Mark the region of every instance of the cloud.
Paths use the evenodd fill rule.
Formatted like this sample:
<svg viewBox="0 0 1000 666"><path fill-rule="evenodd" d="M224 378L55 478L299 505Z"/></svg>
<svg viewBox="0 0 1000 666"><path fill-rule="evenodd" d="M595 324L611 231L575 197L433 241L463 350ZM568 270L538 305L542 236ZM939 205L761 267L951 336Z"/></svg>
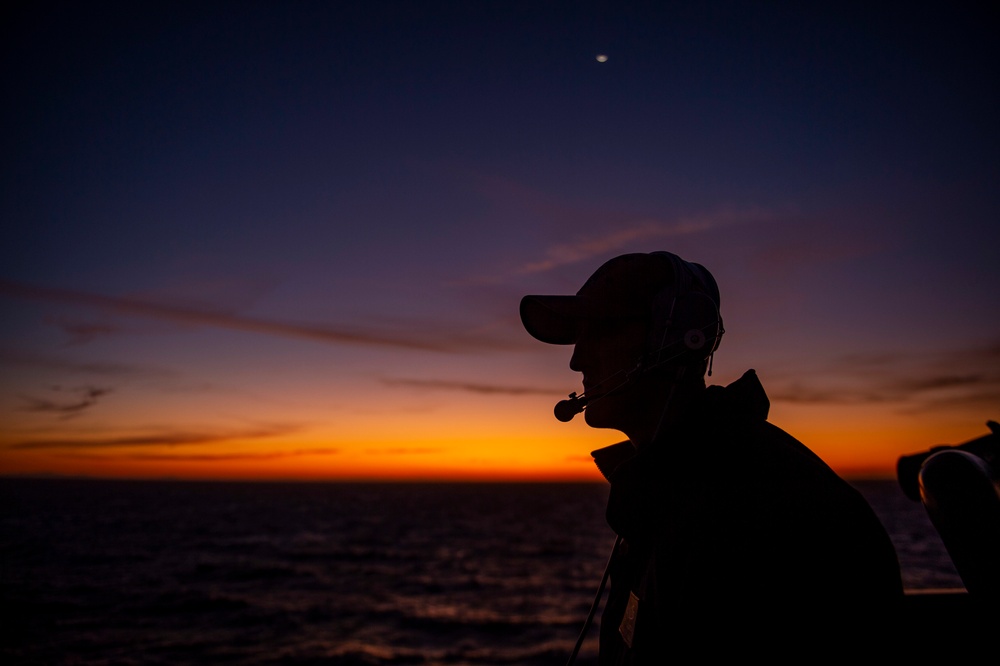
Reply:
<svg viewBox="0 0 1000 666"><path fill-rule="evenodd" d="M787 279L804 267L813 267L841 263L849 260L872 255L884 249L886 243L872 237L876 232L853 231L847 236L836 225L810 224L791 224L780 228L780 234L774 242L761 244L749 255L749 268L756 274L766 276L776 280Z"/></svg>
<svg viewBox="0 0 1000 666"><path fill-rule="evenodd" d="M384 378L380 381L386 386L451 391L460 391L486 395L508 395L512 396L531 395L550 395L562 393L557 390L518 386L508 386L444 380L424 379L390 378Z"/></svg>
<svg viewBox="0 0 1000 666"><path fill-rule="evenodd" d="M888 402L897 402L902 399L898 394L885 392L877 388L855 386L839 387L819 386L795 382L791 382L775 388L768 388L768 397L773 402L782 402L798 404L812 404L816 405L825 404L836 405L881 403Z"/></svg>
<svg viewBox="0 0 1000 666"><path fill-rule="evenodd" d="M705 232L719 227L769 219L771 214L757 209L741 210L724 210L714 213L683 218L673 221L666 221L647 218L634 220L602 235L586 237L570 243L560 243L549 248L543 258L522 265L514 271L520 275L539 273L594 258L622 252L626 247L638 241L689 235Z"/></svg>
<svg viewBox="0 0 1000 666"><path fill-rule="evenodd" d="M50 318L46 322L60 329L68 335L67 346L79 346L87 343L99 337L113 335L122 331L120 327L105 323L75 322Z"/></svg>
<svg viewBox="0 0 1000 666"><path fill-rule="evenodd" d="M252 428L227 431L209 430L203 431L165 430L155 429L148 433L97 437L71 437L27 440L11 444L6 448L22 450L53 449L95 449L127 447L166 446L183 446L213 444L224 442L270 438L289 434L300 430L298 426L280 425L272 425Z"/></svg>
<svg viewBox="0 0 1000 666"><path fill-rule="evenodd" d="M900 392L915 393L933 390L990 385L991 379L982 374L970 374L966 375L945 375L922 378L903 378L896 382L895 388Z"/></svg>
<svg viewBox="0 0 1000 666"><path fill-rule="evenodd" d="M723 227L776 220L796 211L786 205L779 211L753 206L724 206L707 212L670 219L626 209L619 205L615 207L588 202L572 201L534 189L514 180L490 174L477 173L466 165L461 172L462 177L471 178L476 191L499 206L515 209L518 217L537 221L537 226L562 231L561 238L573 239L552 245L543 252L543 256L517 266L512 272L518 276L530 275L625 251L629 247L652 240L699 234ZM476 282L492 282L497 278L479 277Z"/></svg>
<svg viewBox="0 0 1000 666"><path fill-rule="evenodd" d="M107 377L121 377L168 378L176 374L163 368L130 364L99 362L81 362L69 360L61 357L22 351L16 351L9 349L0 349L0 363L7 365L16 365L77 374L86 374Z"/></svg>
<svg viewBox="0 0 1000 666"><path fill-rule="evenodd" d="M0 279L0 295L39 301L65 303L84 306L131 316L140 316L190 324L209 326L288 337L303 338L326 343L390 347L416 351L453 352L471 349L492 349L510 347L502 341L475 335L429 332L423 335L412 333L404 335L381 331L288 322L245 316L209 307L177 305L136 297L114 297L69 289L45 287Z"/></svg>
<svg viewBox="0 0 1000 666"><path fill-rule="evenodd" d="M296 457L322 455L335 455L340 453L340 449L332 448L310 448L287 451L274 451L255 453L190 454L181 454L177 455L136 453L110 456L76 453L67 453L59 456L64 458L87 460L126 460L160 462L223 462L272 460Z"/></svg>
<svg viewBox="0 0 1000 666"><path fill-rule="evenodd" d="M404 447L393 447L389 448L372 448L366 450L366 454L373 455L420 455L437 454L448 450L442 447L414 447L410 448Z"/></svg>
<svg viewBox="0 0 1000 666"><path fill-rule="evenodd" d="M796 377L778 378L777 384L768 391L772 401L806 404L864 404L893 403L909 411L916 411L956 407L996 409L1000 402L1000 344L991 342L983 346L930 353L905 353L853 354L836 358L821 368L810 372L807 380Z"/></svg>
<svg viewBox="0 0 1000 666"><path fill-rule="evenodd" d="M65 418L71 418L77 416L85 410L96 404L99 398L112 392L110 388L87 386L67 391L80 396L68 402L23 395L19 396L24 403L22 410L32 412L53 413ZM57 386L52 389L58 392L65 390Z"/></svg>

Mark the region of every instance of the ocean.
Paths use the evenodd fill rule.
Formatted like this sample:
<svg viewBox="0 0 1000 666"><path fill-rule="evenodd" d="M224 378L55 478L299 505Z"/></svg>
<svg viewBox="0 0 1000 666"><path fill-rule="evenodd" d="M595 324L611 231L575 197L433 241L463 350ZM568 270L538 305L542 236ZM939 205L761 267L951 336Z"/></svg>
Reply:
<svg viewBox="0 0 1000 666"><path fill-rule="evenodd" d="M0 478L0 657L5 664L269 664L381 665L386 664L522 665L564 664L583 626L615 538L604 521L606 484L423 484L157 482ZM907 499L894 481L855 482L881 518L897 548L906 587L911 590L963 586L922 506ZM582 665L596 662L596 620L577 662Z"/></svg>

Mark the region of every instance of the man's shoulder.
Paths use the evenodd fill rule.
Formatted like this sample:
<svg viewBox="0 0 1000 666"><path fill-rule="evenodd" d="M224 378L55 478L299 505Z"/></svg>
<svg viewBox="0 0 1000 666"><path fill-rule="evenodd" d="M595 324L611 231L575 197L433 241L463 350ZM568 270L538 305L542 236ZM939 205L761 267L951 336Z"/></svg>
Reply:
<svg viewBox="0 0 1000 666"><path fill-rule="evenodd" d="M768 421L770 401L755 370L750 368L738 379L725 386L711 386L706 389L704 401L690 426L689 435L725 449L731 454L769 457L774 455L787 456L803 464L827 467L825 463L801 441L777 425Z"/></svg>

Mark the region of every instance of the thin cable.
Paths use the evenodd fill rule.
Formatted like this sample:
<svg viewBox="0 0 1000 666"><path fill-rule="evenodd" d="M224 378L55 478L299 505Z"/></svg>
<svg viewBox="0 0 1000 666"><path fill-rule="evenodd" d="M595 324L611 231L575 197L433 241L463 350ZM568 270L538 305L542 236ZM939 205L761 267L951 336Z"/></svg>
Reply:
<svg viewBox="0 0 1000 666"><path fill-rule="evenodd" d="M573 666L583 642L589 630L598 607L603 596L604 590L610 574L611 563L618 548L622 540L622 536L617 536L616 540L607 564L595 598L584 625L571 655L566 666Z"/></svg>

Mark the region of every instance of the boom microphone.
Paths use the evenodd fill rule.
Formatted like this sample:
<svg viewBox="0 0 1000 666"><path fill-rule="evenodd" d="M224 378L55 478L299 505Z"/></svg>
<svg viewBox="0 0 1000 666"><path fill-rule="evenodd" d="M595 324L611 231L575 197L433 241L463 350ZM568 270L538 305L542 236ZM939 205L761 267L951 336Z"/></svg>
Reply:
<svg viewBox="0 0 1000 666"><path fill-rule="evenodd" d="M568 399L558 402L554 408L555 417L562 422L569 422L578 414L583 412L587 404L601 399L619 390L629 383L642 368L641 361L630 371L620 370L590 388L581 395L574 392L569 394ZM621 375L625 375L619 382L606 391L598 392L594 395L588 395L588 392L593 393L599 388L620 377Z"/></svg>
<svg viewBox="0 0 1000 666"><path fill-rule="evenodd" d="M569 395L568 399L560 401L555 405L554 410L555 417L561 422L569 422L578 414L583 412L586 405L589 399L586 395L579 396L574 392Z"/></svg>
<svg viewBox="0 0 1000 666"><path fill-rule="evenodd" d="M654 363L650 365L645 364L646 357L640 360L635 367L630 370L620 370L595 385L581 395L574 392L569 394L568 399L560 401L554 406L554 416L561 422L569 422L578 414L582 413L588 404L596 401L620 390L642 373L666 364L682 356L692 349L704 346L706 338L703 329L691 329L686 335L684 339L675 341L663 346L653 353L658 356L662 356L663 352L675 346L684 345L680 350L666 358L660 358ZM588 391L592 393L603 386L618 378L621 374L625 375L623 379L609 389L592 395L587 395ZM715 339L722 335L721 319L717 322L721 328Z"/></svg>

